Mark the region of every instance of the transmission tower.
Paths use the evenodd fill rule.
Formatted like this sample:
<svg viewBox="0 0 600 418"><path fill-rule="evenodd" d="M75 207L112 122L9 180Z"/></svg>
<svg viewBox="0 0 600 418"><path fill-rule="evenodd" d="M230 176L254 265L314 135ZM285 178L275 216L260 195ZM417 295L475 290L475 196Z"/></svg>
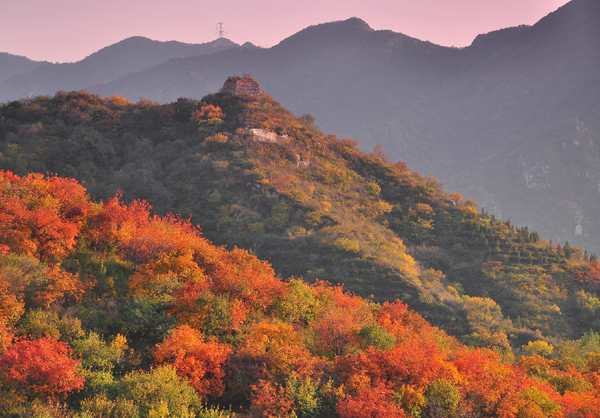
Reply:
<svg viewBox="0 0 600 418"><path fill-rule="evenodd" d="M223 28L223 22L218 22L217 25L216 30L218 31L219 37L219 38L223 38L225 32Z"/></svg>

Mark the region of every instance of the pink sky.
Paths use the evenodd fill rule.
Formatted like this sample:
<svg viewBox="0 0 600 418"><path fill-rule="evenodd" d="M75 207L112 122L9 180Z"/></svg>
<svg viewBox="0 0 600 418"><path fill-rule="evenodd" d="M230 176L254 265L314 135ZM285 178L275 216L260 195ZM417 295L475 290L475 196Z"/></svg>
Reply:
<svg viewBox="0 0 600 418"><path fill-rule="evenodd" d="M143 36L160 41L173 40L191 43L207 42L216 38L216 22L222 22L228 38L238 43L249 41L259 46L270 47L310 25L349 18L355 16L364 20L375 29L388 29L442 45L459 47L469 45L476 35L498 29L523 24L532 24L569 1L565 0L307 0L300 1L272 0L117 0L0 0L0 51L26 56L32 59L59 62L77 61L102 48L131 36Z"/></svg>

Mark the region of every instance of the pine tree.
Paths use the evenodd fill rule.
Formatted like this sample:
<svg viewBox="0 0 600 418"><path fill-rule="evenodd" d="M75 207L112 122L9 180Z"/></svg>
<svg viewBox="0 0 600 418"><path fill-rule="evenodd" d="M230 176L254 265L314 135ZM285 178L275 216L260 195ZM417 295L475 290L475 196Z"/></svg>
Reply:
<svg viewBox="0 0 600 418"><path fill-rule="evenodd" d="M564 254L566 259L570 259L573 251L568 242L569 241L566 241L564 246L563 249Z"/></svg>

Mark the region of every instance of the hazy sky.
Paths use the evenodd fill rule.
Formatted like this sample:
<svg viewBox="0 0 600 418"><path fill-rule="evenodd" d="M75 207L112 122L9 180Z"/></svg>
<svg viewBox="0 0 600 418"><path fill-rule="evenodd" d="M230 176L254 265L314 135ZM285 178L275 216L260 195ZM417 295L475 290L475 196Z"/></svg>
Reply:
<svg viewBox="0 0 600 418"><path fill-rule="evenodd" d="M270 47L307 26L356 16L361 18L375 29L389 29L417 38L448 46L468 46L477 34L520 24L532 24L569 1L565 0L278 0L0 0L0 51L26 56L32 59L59 62L77 61L98 50L128 37L138 35L157 40L175 40L191 43L207 42L216 38L216 24L222 21L226 37L238 43L249 41L259 46Z"/></svg>

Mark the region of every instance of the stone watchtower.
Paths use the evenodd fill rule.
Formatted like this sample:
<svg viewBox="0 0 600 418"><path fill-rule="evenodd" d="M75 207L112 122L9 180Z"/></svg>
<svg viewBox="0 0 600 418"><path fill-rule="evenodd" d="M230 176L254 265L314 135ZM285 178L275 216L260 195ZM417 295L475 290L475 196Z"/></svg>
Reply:
<svg viewBox="0 0 600 418"><path fill-rule="evenodd" d="M221 90L222 93L227 93L235 95L248 95L254 97L258 97L262 94L262 90L258 82L252 78L247 75L243 77L235 76L233 77L229 77L224 84Z"/></svg>

